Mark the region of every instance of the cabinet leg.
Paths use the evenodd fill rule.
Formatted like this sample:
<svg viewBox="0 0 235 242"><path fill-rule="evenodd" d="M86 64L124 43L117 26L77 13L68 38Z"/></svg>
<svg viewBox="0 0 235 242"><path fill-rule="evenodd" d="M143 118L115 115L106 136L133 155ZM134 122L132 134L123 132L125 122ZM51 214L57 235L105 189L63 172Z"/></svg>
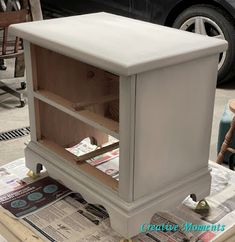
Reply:
<svg viewBox="0 0 235 242"><path fill-rule="evenodd" d="M190 196L195 203L197 200L196 194L190 194Z"/></svg>
<svg viewBox="0 0 235 242"><path fill-rule="evenodd" d="M27 176L33 179L38 179L36 178L40 177L40 173L36 173L31 170L29 170L27 174Z"/></svg>
<svg viewBox="0 0 235 242"><path fill-rule="evenodd" d="M35 163L31 161L31 158L30 160L26 159L26 167L30 168L29 169L28 174L27 172L27 176L31 177L33 179L38 179L36 178L40 177L40 173L43 168L42 164L38 163Z"/></svg>
<svg viewBox="0 0 235 242"><path fill-rule="evenodd" d="M209 205L205 199L203 199L199 201L195 209L195 212L203 216L207 216L208 215L210 210L210 206Z"/></svg>

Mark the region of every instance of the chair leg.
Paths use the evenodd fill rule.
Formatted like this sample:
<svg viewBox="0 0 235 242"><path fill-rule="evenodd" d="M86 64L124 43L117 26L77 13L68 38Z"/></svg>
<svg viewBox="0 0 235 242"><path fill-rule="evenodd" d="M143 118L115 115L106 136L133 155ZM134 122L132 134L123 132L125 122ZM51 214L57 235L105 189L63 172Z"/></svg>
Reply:
<svg viewBox="0 0 235 242"><path fill-rule="evenodd" d="M228 149L232 139L234 131L235 131L235 116L234 116L232 121L231 124L230 128L227 133L225 137L224 141L222 145L219 153L217 157L217 161L215 161L219 164L222 164L224 160L224 156L227 150Z"/></svg>
<svg viewBox="0 0 235 242"><path fill-rule="evenodd" d="M15 90L9 87L2 82L0 80L0 89L18 98L19 98L20 102L20 107L24 107L25 105L25 100L22 93L18 92Z"/></svg>

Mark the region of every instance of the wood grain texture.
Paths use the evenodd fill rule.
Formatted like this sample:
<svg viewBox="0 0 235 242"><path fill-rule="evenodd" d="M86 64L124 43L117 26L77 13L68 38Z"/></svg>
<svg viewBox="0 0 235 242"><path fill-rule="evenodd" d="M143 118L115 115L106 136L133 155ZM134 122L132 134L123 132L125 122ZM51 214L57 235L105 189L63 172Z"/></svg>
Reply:
<svg viewBox="0 0 235 242"><path fill-rule="evenodd" d="M100 181L114 190L117 190L118 188L118 181L94 167L86 162L77 162L77 159L78 157L74 155L57 144L49 140L45 139L41 140L39 142L51 150L70 162L76 163L78 166L78 168L87 173L93 177L94 177Z"/></svg>
<svg viewBox="0 0 235 242"><path fill-rule="evenodd" d="M10 12L1 12L0 15L0 27L7 27L13 24L19 23L26 22L27 18L28 11L25 9L22 10Z"/></svg>
<svg viewBox="0 0 235 242"><path fill-rule="evenodd" d="M78 143L84 139L88 137L94 137L97 141L98 145L102 145L108 141L108 135L90 126L71 116L66 113L59 110L39 100L39 114L40 130L41 136L54 142L63 147L70 147Z"/></svg>
<svg viewBox="0 0 235 242"><path fill-rule="evenodd" d="M0 28L3 32L3 39L2 37L0 43L1 49L0 54L1 54L3 58L13 58L18 55L22 54L22 41L19 41L19 37L15 37L14 42L8 35L8 27L12 24L26 22L27 18L28 11L26 9L22 9L24 10L9 12L0 12ZM8 43L8 38L10 41L10 43Z"/></svg>
<svg viewBox="0 0 235 242"><path fill-rule="evenodd" d="M221 146L220 151L218 154L216 162L219 164L222 164L224 160L224 156L228 149L230 145L232 138L234 134L235 128L235 117L233 117L230 128L229 129L225 136L224 140Z"/></svg>
<svg viewBox="0 0 235 242"><path fill-rule="evenodd" d="M114 79L110 79L110 75L108 75L105 71L90 65L81 62L46 49L34 45L37 67L36 65L37 70L38 88L49 91L66 99L74 103L78 103L108 95L118 95L119 92L118 87L118 78ZM115 90L112 88L115 84L117 81L117 85L115 86ZM94 75L90 75L91 72Z"/></svg>
<svg viewBox="0 0 235 242"><path fill-rule="evenodd" d="M19 220L13 218L7 215L5 211L2 209L0 209L0 215L1 219L0 224L4 229L4 230L0 232L4 234L4 231L8 230L8 232L6 233L10 234L10 237L12 239L7 241L11 242L35 242L43 242L43 240L41 239L34 233L28 228L21 223L20 224Z"/></svg>
<svg viewBox="0 0 235 242"><path fill-rule="evenodd" d="M118 100L118 96L110 95L105 95L107 96L102 96L98 98L94 98L89 100L86 100L82 102L78 103L75 104L75 109L78 111L84 109L88 107L93 106L100 104L107 103L117 100Z"/></svg>
<svg viewBox="0 0 235 242"><path fill-rule="evenodd" d="M34 90L39 91L48 97L48 94L55 101L61 104L63 102L67 108L72 103L74 104L73 108L80 103L85 108L93 113L98 114L104 117L113 118L109 111L109 104L119 96L119 77L108 72L92 66L43 48L35 45L31 45L32 53L32 62L34 63L33 68L34 78ZM107 120L107 123L114 123ZM84 114L89 115L85 112Z"/></svg>
<svg viewBox="0 0 235 242"><path fill-rule="evenodd" d="M221 146L220 151L218 154L216 162L219 164L222 164L224 160L224 156L227 151L229 151L233 153L234 150L231 148L229 146L232 140L234 134L235 128L235 117L233 117L230 127L228 131L225 136L224 140ZM231 112L235 113L235 100L232 100L229 104L229 108L231 111Z"/></svg>
<svg viewBox="0 0 235 242"><path fill-rule="evenodd" d="M43 18L41 7L40 1L36 0L28 0L29 2L30 10L32 21L36 21L44 19Z"/></svg>
<svg viewBox="0 0 235 242"><path fill-rule="evenodd" d="M86 154L82 155L77 158L77 162L82 162L88 160L97 156L102 155L106 153L115 149L119 148L119 142L117 142L110 145L106 146L105 146L101 148L95 150Z"/></svg>
<svg viewBox="0 0 235 242"><path fill-rule="evenodd" d="M41 97L39 96L45 97L45 98L53 101L54 102L59 103L57 104L61 105L70 110L75 111L74 105L75 106L73 102L66 100L68 99L62 98L62 97L51 92L46 90L38 90L37 92L36 90L37 97Z"/></svg>
<svg viewBox="0 0 235 242"><path fill-rule="evenodd" d="M229 104L229 108L235 115L235 100L232 100Z"/></svg>
<svg viewBox="0 0 235 242"><path fill-rule="evenodd" d="M97 123L101 126L107 127L105 128L109 130L110 130L116 133L119 133L119 123L115 121L110 119L97 114L88 110L83 110L78 112L79 114L87 119L92 120Z"/></svg>
<svg viewBox="0 0 235 242"><path fill-rule="evenodd" d="M73 103L51 92L49 92L45 90L35 91L34 94L35 98L40 100L60 110L90 126L105 133L113 136L117 138L119 137L119 123L107 117L102 116L101 114L95 113L93 111L85 110L77 111L76 109L76 105Z"/></svg>

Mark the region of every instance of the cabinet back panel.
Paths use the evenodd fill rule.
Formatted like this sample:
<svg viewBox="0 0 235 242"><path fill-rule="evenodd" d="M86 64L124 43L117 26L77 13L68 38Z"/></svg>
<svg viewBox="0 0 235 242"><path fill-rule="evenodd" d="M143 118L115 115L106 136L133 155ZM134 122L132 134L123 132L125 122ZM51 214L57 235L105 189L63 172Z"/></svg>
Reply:
<svg viewBox="0 0 235 242"><path fill-rule="evenodd" d="M33 71L34 75L33 80L34 90L44 90L57 95L71 102L75 106L80 103L84 103L100 99L103 97L112 95L119 97L119 77L113 74L74 59L62 55L44 48L34 45L31 46L32 52ZM111 103L101 103L92 105L86 108L87 109L96 113L112 118L111 114L115 112L113 119L118 121L119 113L119 102L113 102Z"/></svg>
<svg viewBox="0 0 235 242"><path fill-rule="evenodd" d="M39 120L38 125L40 129L38 140L45 138L52 141L57 144L63 147L70 147L78 143L82 140L87 137L93 137L97 140L98 144L102 144L108 141L108 135L101 132L92 127L87 125L79 120L51 106L39 100L35 100L35 104L38 105L38 115L37 119Z"/></svg>
<svg viewBox="0 0 235 242"><path fill-rule="evenodd" d="M118 94L119 84L118 86L119 77L100 69L74 59L65 56L44 48L34 45L32 45L34 56L36 64L37 82L38 83L34 82L34 89L43 89L49 91L62 97L74 103L86 101L93 98L111 94Z"/></svg>

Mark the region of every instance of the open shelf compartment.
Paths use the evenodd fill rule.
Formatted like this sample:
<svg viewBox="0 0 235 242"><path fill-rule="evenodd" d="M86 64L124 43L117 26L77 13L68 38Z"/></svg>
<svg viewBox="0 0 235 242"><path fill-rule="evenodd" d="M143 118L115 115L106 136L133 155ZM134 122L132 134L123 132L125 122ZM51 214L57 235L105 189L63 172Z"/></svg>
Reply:
<svg viewBox="0 0 235 242"><path fill-rule="evenodd" d="M31 45L33 69L33 82L34 96L38 99L51 105L56 107L62 111L100 130L117 138L119 137L119 77L113 74L82 62L73 59L35 45Z"/></svg>
<svg viewBox="0 0 235 242"><path fill-rule="evenodd" d="M114 158L117 158L119 164L119 141L113 138L111 143L110 140L110 136L106 134L64 112L42 101L35 98L36 122L37 141L42 145L55 153L69 162L76 164L79 169L96 178L114 190L118 190L118 180L107 174L93 164L95 162L88 162L98 157L107 156L111 152L118 149L118 155ZM91 146L97 147L97 149L87 150L89 151L81 154L82 155L77 155L72 151L74 147L86 138L89 138Z"/></svg>

